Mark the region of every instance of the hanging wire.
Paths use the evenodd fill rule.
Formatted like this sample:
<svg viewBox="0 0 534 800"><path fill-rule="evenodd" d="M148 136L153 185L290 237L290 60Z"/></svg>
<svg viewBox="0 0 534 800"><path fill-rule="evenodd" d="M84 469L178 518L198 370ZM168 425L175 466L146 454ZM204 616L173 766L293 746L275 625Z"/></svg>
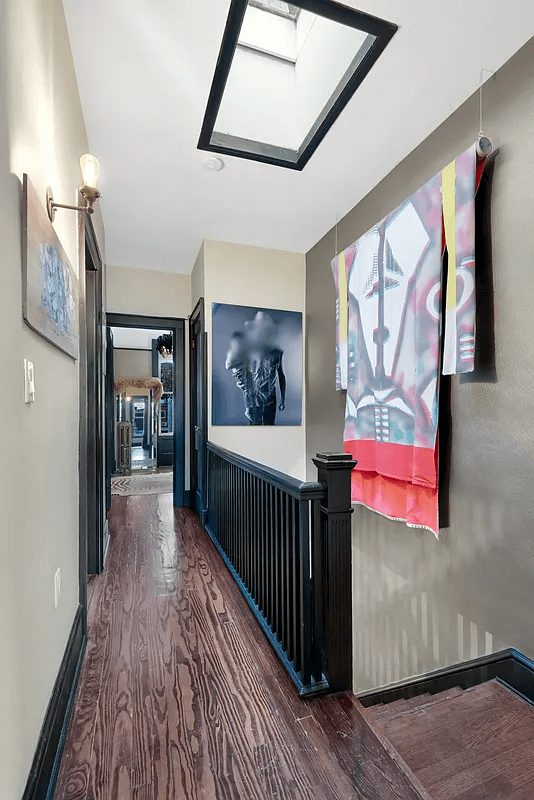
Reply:
<svg viewBox="0 0 534 800"><path fill-rule="evenodd" d="M479 98L479 137L483 137L483 71L482 69L480 75Z"/></svg>
<svg viewBox="0 0 534 800"><path fill-rule="evenodd" d="M479 132L477 146L477 152L480 157L485 157L490 154L493 148L491 142L488 137L484 135L483 128L483 95L484 73L488 73L490 75L494 75L495 71L483 68L480 70L479 87Z"/></svg>
<svg viewBox="0 0 534 800"><path fill-rule="evenodd" d="M339 215L340 214L336 215L335 230L335 235L334 258L336 258L338 254L338 224L340 219Z"/></svg>

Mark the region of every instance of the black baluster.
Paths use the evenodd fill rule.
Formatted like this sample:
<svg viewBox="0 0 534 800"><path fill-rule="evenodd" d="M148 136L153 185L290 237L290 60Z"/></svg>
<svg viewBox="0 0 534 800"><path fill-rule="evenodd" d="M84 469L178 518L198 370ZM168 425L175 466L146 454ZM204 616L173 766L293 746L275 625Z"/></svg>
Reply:
<svg viewBox="0 0 534 800"><path fill-rule="evenodd" d="M301 572L300 596L301 614L301 635L300 639L301 657L301 676L303 684L307 687L311 682L312 655L311 650L311 611L309 533L309 503L301 500L299 512L299 537Z"/></svg>
<svg viewBox="0 0 534 800"><path fill-rule="evenodd" d="M299 539L298 535L299 525L299 503L297 499L293 498L292 534L293 564L293 652L292 657L296 667L298 648L298 633L300 629L300 614L299 593L300 571L299 546Z"/></svg>
<svg viewBox="0 0 534 800"><path fill-rule="evenodd" d="M286 539L287 527L287 496L285 492L281 492L280 503L280 552L281 556L280 573L281 606L280 623L280 637L284 650L287 650L287 582L286 578L287 562Z"/></svg>

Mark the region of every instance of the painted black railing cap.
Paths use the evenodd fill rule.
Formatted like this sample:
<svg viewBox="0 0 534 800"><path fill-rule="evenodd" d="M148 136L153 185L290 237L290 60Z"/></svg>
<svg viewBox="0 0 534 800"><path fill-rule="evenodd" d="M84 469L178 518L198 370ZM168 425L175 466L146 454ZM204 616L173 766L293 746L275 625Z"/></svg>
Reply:
<svg viewBox="0 0 534 800"><path fill-rule="evenodd" d="M286 474L259 463L214 444L208 441L206 448L222 458L295 497L300 500L320 499L324 497L326 486L321 482L303 482Z"/></svg>
<svg viewBox="0 0 534 800"><path fill-rule="evenodd" d="M315 458L312 459L313 463L318 467L326 467L329 469L353 469L357 462L349 453L341 452L325 452L321 453L317 453Z"/></svg>

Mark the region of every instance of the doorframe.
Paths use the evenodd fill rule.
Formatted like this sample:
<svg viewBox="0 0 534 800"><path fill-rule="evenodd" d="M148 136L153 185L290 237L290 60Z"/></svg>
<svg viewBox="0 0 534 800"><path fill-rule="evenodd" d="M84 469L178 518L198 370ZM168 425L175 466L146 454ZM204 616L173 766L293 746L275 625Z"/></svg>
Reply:
<svg viewBox="0 0 534 800"><path fill-rule="evenodd" d="M189 504L191 508L196 509L200 515L203 524L205 521L207 505L206 480L206 453L207 431L207 334L205 328L205 305L204 298L200 297L189 318L189 374L190 442L190 465L193 461L195 448L195 434L192 411L195 395L199 392L201 397L199 426L200 442L199 452L198 483L197 491L200 501L200 508L197 508L196 500L191 490ZM194 370L193 347L193 326L199 322L199 346L195 348L195 359L196 363L200 362L200 381L197 387L197 377Z"/></svg>
<svg viewBox="0 0 534 800"><path fill-rule="evenodd" d="M185 319L151 316L107 312L107 326L112 327L141 328L171 330L173 335L173 363L174 391L175 399L173 411L173 439L174 465L179 460L181 470L173 469L173 499L175 508L185 505ZM181 367L177 367L180 360Z"/></svg>
<svg viewBox="0 0 534 800"><path fill-rule="evenodd" d="M103 568L105 517L103 505L101 511L103 519L93 528L89 525L88 480L87 470L89 445L89 409L87 388L88 370L88 357L95 358L95 352L89 353L89 348L94 348L99 337L89 340L86 286L86 275L88 268L86 255L89 253L97 281L95 333L99 322L101 338L105 316L103 305L104 264L92 219L86 214L80 211L78 218L79 346L79 433L78 437L79 505L79 551L78 566L79 602L83 610L82 624L84 638L87 630L87 580L90 566L89 550L100 553L102 562L99 566L99 572ZM100 441L93 441L94 448L103 458L96 463L96 485L103 484L105 467L103 459L104 440ZM103 399L101 391L95 399L96 407L91 409L92 416L98 415L95 419L103 419ZM95 428L92 435L103 437L102 425ZM91 541L97 538L98 531L102 542Z"/></svg>
<svg viewBox="0 0 534 800"><path fill-rule="evenodd" d="M100 574L103 570L109 535L107 529L106 489L105 416L105 387L104 330L106 323L103 303L104 287L103 263L92 222L85 214L86 259L85 268L86 289L88 277L94 283L95 303L93 324L89 318L90 310L90 298L86 295L85 299L86 313L86 403L87 457L85 470L88 475L86 494L87 498L87 517L88 531L87 544L88 574ZM90 484L89 477L94 481L94 487Z"/></svg>

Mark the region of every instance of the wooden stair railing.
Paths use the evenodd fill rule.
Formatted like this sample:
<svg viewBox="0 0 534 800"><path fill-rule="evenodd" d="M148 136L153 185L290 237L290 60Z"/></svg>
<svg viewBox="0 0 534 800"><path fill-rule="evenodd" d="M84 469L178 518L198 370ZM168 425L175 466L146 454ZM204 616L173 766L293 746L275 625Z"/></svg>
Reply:
<svg viewBox="0 0 534 800"><path fill-rule="evenodd" d="M303 482L207 442L207 464L208 486L206 529L270 642L301 695L312 694L330 688L351 688L351 673L350 515L350 473L353 463L347 455L318 454L321 479L317 482Z"/></svg>

